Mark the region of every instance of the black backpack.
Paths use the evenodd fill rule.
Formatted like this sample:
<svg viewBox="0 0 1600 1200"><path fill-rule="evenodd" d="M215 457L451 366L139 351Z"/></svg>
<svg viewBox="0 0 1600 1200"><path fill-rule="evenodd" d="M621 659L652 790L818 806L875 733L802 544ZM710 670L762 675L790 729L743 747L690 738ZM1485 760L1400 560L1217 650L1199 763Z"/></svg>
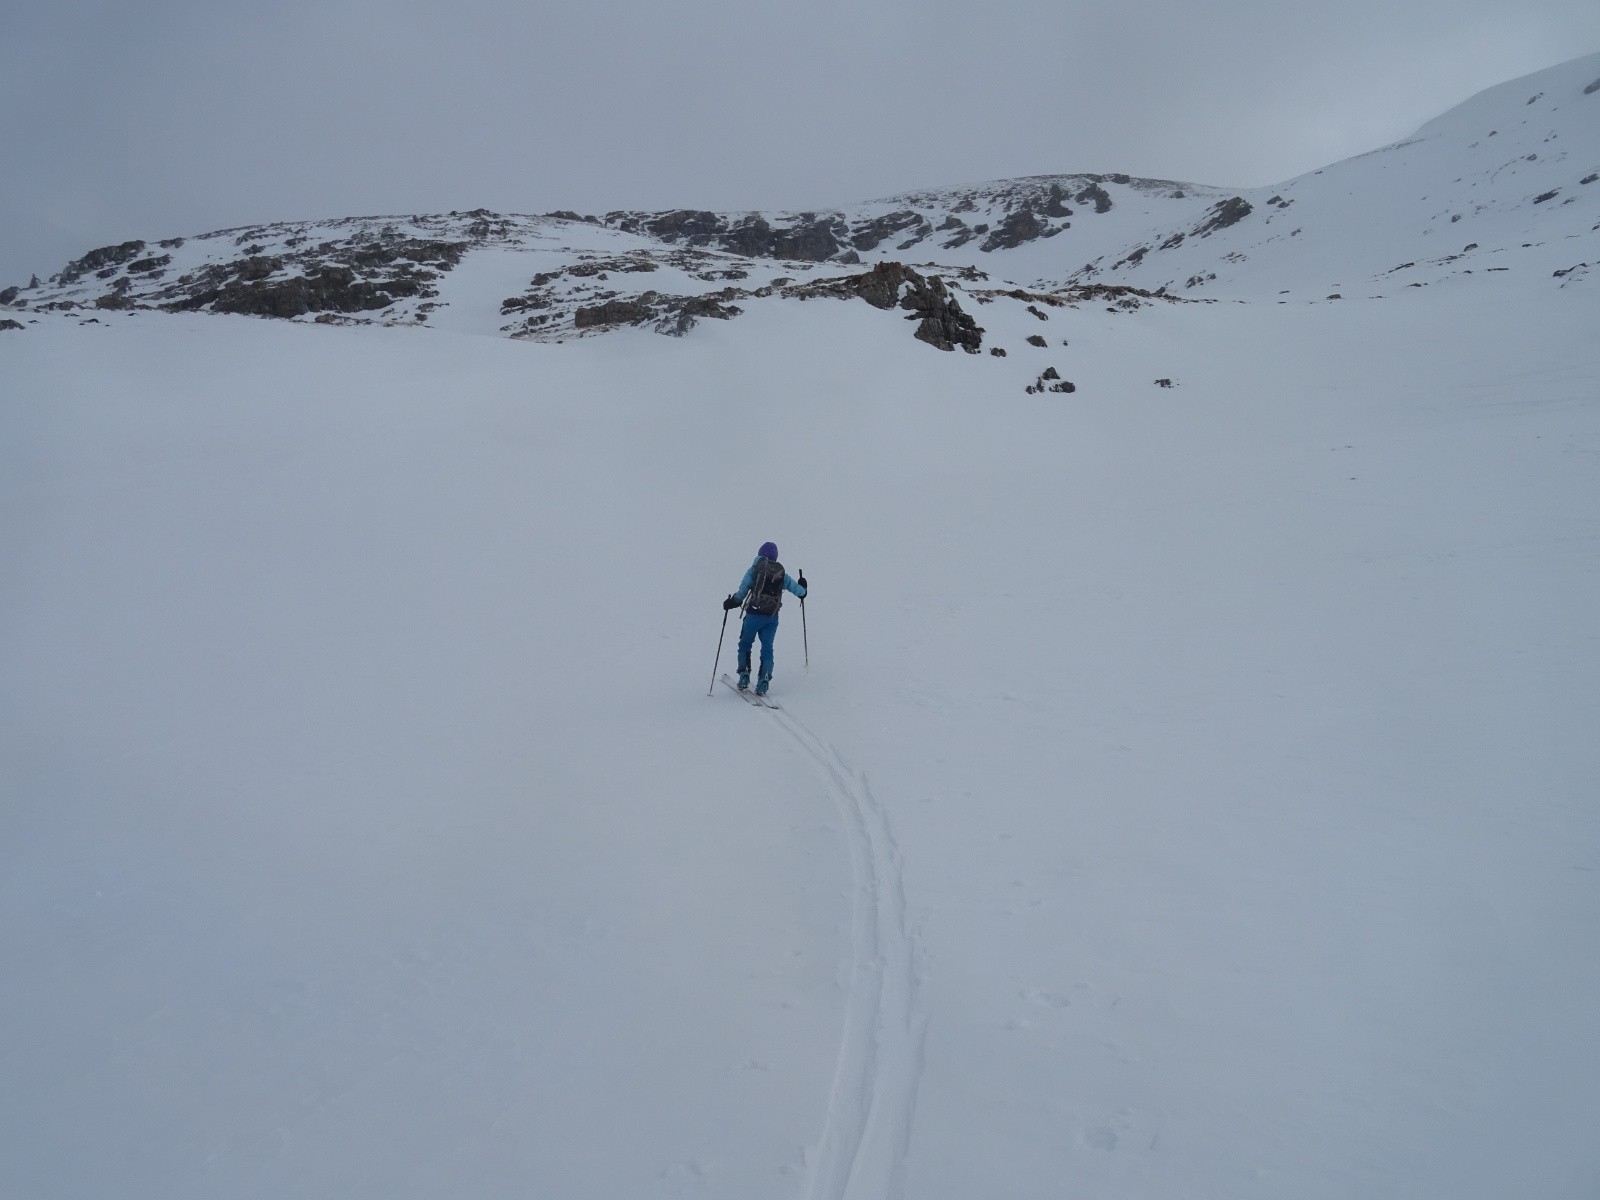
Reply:
<svg viewBox="0 0 1600 1200"><path fill-rule="evenodd" d="M748 611L760 615L775 615L781 606L784 587L785 571L781 563L773 560L761 559L754 567L751 586L747 595L745 606Z"/></svg>

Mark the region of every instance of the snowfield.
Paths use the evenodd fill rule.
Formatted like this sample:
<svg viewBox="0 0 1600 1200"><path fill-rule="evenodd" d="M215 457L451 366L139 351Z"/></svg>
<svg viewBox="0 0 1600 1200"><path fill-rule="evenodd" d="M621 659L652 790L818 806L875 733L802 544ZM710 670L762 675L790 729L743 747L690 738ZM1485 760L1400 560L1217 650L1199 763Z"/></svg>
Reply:
<svg viewBox="0 0 1600 1200"><path fill-rule="evenodd" d="M0 1197L593 1198L1319 1200L1592 1200L1600 1181L1600 296L1591 277L1446 271L1386 297L1047 309L963 298L1005 358L931 350L894 310L774 296L673 339L639 329L553 343L497 337L498 301L527 274L487 255L462 263L434 329L328 325L146 310L43 313L0 341ZM784 608L771 712L711 686L724 597L768 538L813 594ZM1025 392L1051 366L1074 392Z"/></svg>

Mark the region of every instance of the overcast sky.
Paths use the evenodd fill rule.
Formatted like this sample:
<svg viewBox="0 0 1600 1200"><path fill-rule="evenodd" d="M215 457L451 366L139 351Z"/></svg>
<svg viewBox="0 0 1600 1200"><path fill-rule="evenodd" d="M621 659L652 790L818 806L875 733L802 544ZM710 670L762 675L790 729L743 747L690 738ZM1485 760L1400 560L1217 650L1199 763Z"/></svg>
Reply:
<svg viewBox="0 0 1600 1200"><path fill-rule="evenodd" d="M91 247L132 238L150 240L263 221L488 207L503 211L824 207L926 186L1054 172L1121 172L1231 186L1266 185L1391 141L1483 88L1600 49L1598 0L1010 0L822 0L522 0L0 0L0 286L50 274Z"/></svg>

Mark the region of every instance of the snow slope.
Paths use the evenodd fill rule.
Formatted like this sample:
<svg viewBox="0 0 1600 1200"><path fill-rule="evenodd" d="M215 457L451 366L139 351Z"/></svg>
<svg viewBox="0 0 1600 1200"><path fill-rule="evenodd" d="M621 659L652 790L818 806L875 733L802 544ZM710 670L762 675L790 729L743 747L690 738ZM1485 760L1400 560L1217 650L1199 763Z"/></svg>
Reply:
<svg viewBox="0 0 1600 1200"><path fill-rule="evenodd" d="M1128 313L983 309L1008 358L936 354L866 307L779 300L678 341L638 332L549 346L415 329L329 328L224 317L105 313L101 325L49 320L3 342L0 630L0 960L0 1194L23 1196L868 1196L1591 1197L1599 1180L1600 1058L1592 1011L1600 970L1597 546L1600 365L1594 293L1490 276L1471 286L1331 306L1185 305ZM808 673L792 604L779 635L778 714L707 694L723 596L765 538L811 578ZM1046 361L1078 384L1072 395L1022 393Z"/></svg>
<svg viewBox="0 0 1600 1200"><path fill-rule="evenodd" d="M1105 255L1079 278L1230 295L1265 296L1281 292L1303 301L1329 291L1366 296L1433 284L1476 272L1517 272L1543 279L1578 265L1600 263L1600 87L1599 52L1492 88L1425 125L1413 137L1274 186L1239 193L1252 207L1251 214L1228 228L1200 236L1186 226L1156 225Z"/></svg>

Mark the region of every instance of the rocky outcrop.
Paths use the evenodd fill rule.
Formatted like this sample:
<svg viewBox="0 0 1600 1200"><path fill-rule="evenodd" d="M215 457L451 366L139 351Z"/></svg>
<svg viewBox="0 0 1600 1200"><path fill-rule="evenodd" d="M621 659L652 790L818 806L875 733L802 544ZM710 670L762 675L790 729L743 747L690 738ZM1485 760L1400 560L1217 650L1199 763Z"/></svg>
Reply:
<svg viewBox="0 0 1600 1200"><path fill-rule="evenodd" d="M742 310L729 301L746 293L730 288L718 292L695 295L663 295L651 290L631 300L617 299L575 309L573 324L576 329L593 329L606 326L635 325L651 322L656 330L669 336L684 336L703 318L726 320L741 314Z"/></svg>
<svg viewBox="0 0 1600 1200"><path fill-rule="evenodd" d="M124 243L98 248L89 252L66 266L58 278L59 283L67 284L76 282L85 275L116 267L137 257L146 247L145 241L130 241Z"/></svg>
<svg viewBox="0 0 1600 1200"><path fill-rule="evenodd" d="M916 338L944 351L952 351L958 346L969 353L977 353L981 346L983 330L963 309L939 276L926 276L898 262L884 262L859 275L819 281L793 289L790 293L806 297L827 295L842 297L854 295L881 309L901 308L908 310L908 320L917 320Z"/></svg>
<svg viewBox="0 0 1600 1200"><path fill-rule="evenodd" d="M1093 203L1096 214L1103 214L1111 210L1113 203L1110 196L1101 185L1099 180L1095 180L1080 190L1073 198L1078 204L1086 204Z"/></svg>
<svg viewBox="0 0 1600 1200"><path fill-rule="evenodd" d="M271 278L283 265L280 259L252 257L234 265L233 277L217 286L207 287L163 306L170 311L190 311L208 309L213 312L291 318L317 313L355 313L381 310L392 304L398 296L419 294L430 274L390 280L381 285L359 278L351 267L322 266L305 275L275 280Z"/></svg>
<svg viewBox="0 0 1600 1200"><path fill-rule="evenodd" d="M1065 195L1059 184L1052 184L1042 207L1042 211L1045 216L1058 219L1072 216L1072 210L1064 205Z"/></svg>
<svg viewBox="0 0 1600 1200"><path fill-rule="evenodd" d="M1013 249L1042 237L1048 237L1060 231L1040 222L1030 206L1025 205L1009 215L999 228L989 235L979 247L980 251L991 252L997 249Z"/></svg>
<svg viewBox="0 0 1600 1200"><path fill-rule="evenodd" d="M846 226L841 214L802 213L785 224L774 224L761 214L746 214L736 219L705 210L677 210L662 214L608 213L603 223L622 230L654 237L671 245L682 245L693 248L713 248L747 257L787 259L797 261L826 261L846 251Z"/></svg>
<svg viewBox="0 0 1600 1200"><path fill-rule="evenodd" d="M650 319L655 313L649 302L657 293L650 292L634 301L620 300L608 301L597 305L578 307L574 315L574 326L579 329L610 325L639 324Z"/></svg>
<svg viewBox="0 0 1600 1200"><path fill-rule="evenodd" d="M894 212L867 222L858 224L851 237L851 244L857 251L869 251L876 248L881 242L907 231L911 231L916 235L896 248L906 248L926 238L932 231L931 225L922 215L913 210L906 209Z"/></svg>
<svg viewBox="0 0 1600 1200"><path fill-rule="evenodd" d="M1192 231L1192 235L1198 237L1206 237L1215 232L1232 226L1241 221L1253 211L1252 206L1242 197L1236 196L1218 203L1208 210L1206 218Z"/></svg>

